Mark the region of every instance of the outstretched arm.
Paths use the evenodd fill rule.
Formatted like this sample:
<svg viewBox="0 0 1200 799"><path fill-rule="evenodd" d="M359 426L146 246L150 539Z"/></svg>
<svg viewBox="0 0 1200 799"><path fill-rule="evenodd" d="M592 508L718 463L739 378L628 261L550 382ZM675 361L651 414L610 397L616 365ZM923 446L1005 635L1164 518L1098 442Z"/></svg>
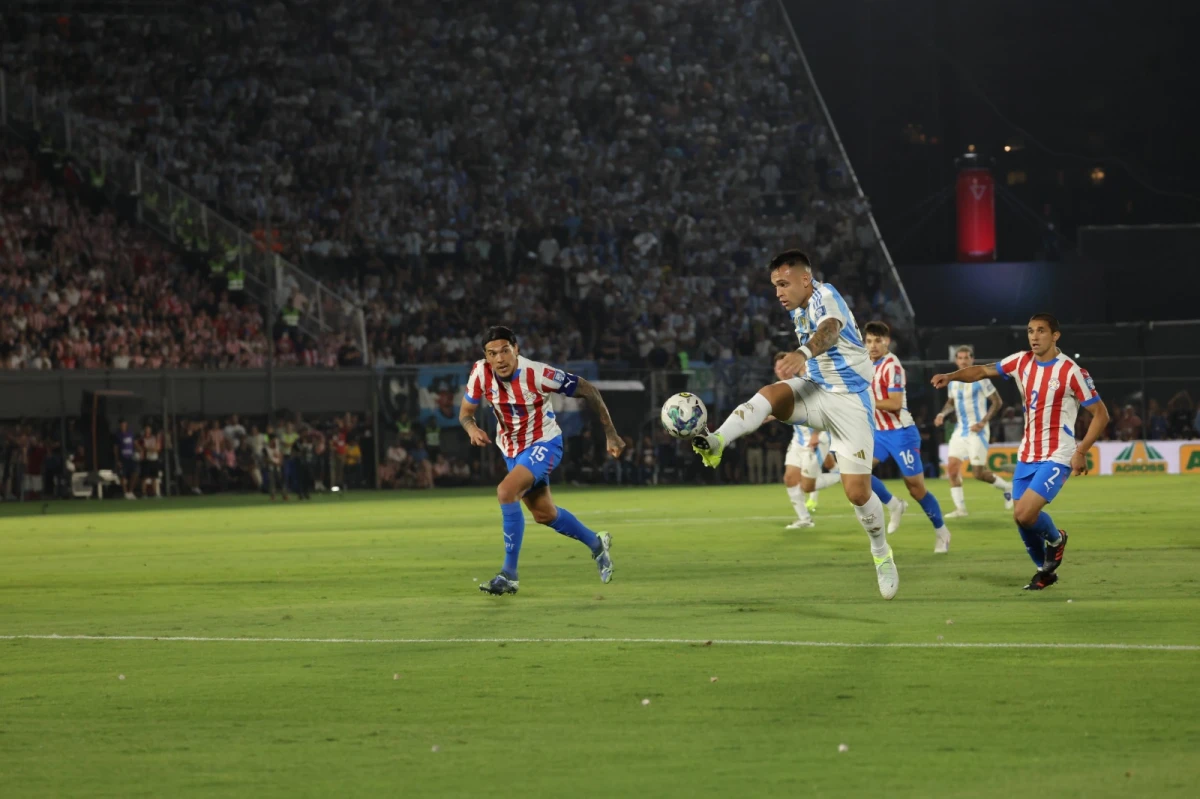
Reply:
<svg viewBox="0 0 1200 799"><path fill-rule="evenodd" d="M598 388L584 378L580 377L574 392L574 396L585 401L590 409L600 421L605 433L607 451L615 458L619 457L625 446L612 421L611 417Z"/></svg>
<svg viewBox="0 0 1200 799"><path fill-rule="evenodd" d="M1000 377L1000 374L996 368L995 364L983 364L965 368L949 374L938 374L933 377L931 382L934 387L940 389L945 387L949 382L956 381L970 383L976 382L983 379Z"/></svg>

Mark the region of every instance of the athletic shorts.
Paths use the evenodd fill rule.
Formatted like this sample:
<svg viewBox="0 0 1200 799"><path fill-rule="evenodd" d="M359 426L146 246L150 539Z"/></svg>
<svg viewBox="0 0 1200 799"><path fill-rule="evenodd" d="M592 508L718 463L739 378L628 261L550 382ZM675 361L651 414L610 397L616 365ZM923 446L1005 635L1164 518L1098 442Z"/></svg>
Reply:
<svg viewBox="0 0 1200 799"><path fill-rule="evenodd" d="M949 442L949 457L962 461L966 461L973 465L987 467L988 449L987 433L983 432L963 434L960 428L952 436Z"/></svg>
<svg viewBox="0 0 1200 799"><path fill-rule="evenodd" d="M537 443L520 452L514 457L505 457L506 466L510 472L518 465L523 466L529 470L534 475L534 483L529 491L549 485L550 473L561 460L563 448L562 436L550 440Z"/></svg>
<svg viewBox="0 0 1200 799"><path fill-rule="evenodd" d="M828 451L828 434L823 433L816 451L800 444L793 438L787 450L785 460L785 466L799 468L805 477L814 479L822 473L822 466Z"/></svg>
<svg viewBox="0 0 1200 799"><path fill-rule="evenodd" d="M132 478L137 476L138 468L137 461L132 458L121 457L121 475L126 478Z"/></svg>
<svg viewBox="0 0 1200 799"><path fill-rule="evenodd" d="M893 458L905 478L923 474L923 466L920 451L921 444L919 431L914 425L891 430L875 430L874 457L882 462Z"/></svg>
<svg viewBox="0 0 1200 799"><path fill-rule="evenodd" d="M1049 461L1037 463L1018 462L1014 471L1011 493L1013 500L1019 500L1026 490L1032 490L1045 499L1048 503L1054 500L1071 474L1071 466Z"/></svg>
<svg viewBox="0 0 1200 799"><path fill-rule="evenodd" d="M872 454L874 447L874 403L869 390L854 394L828 391L806 377L796 377L784 381L793 391L795 405L792 417L788 421L794 424L802 424L830 434L830 451L836 456L840 470L845 474L870 474L872 470Z"/></svg>

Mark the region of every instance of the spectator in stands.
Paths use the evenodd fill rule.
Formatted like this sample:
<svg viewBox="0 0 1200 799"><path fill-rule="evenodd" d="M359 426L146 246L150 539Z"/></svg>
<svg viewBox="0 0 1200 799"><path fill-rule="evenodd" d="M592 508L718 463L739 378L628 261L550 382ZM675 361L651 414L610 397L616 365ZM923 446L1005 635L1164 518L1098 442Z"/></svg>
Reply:
<svg viewBox="0 0 1200 799"><path fill-rule="evenodd" d="M1116 424L1116 433L1119 440L1126 441L1142 439L1142 420L1137 415L1132 405L1126 405L1119 413Z"/></svg>
<svg viewBox="0 0 1200 799"><path fill-rule="evenodd" d="M1193 420L1194 405L1189 393L1185 390L1181 390L1173 396L1167 405L1167 409L1169 424L1169 431L1171 439L1186 439L1191 437L1191 430L1194 426Z"/></svg>
<svg viewBox="0 0 1200 799"><path fill-rule="evenodd" d="M267 483L271 502L275 501L276 492L280 491L283 502L288 500L287 487L283 472L284 456L279 436L271 432L266 451L267 475Z"/></svg>
<svg viewBox="0 0 1200 799"><path fill-rule="evenodd" d="M1168 438L1169 432L1169 421L1165 412L1160 406L1156 399L1150 399L1148 407L1148 420L1146 428L1146 437L1150 440L1163 440Z"/></svg>

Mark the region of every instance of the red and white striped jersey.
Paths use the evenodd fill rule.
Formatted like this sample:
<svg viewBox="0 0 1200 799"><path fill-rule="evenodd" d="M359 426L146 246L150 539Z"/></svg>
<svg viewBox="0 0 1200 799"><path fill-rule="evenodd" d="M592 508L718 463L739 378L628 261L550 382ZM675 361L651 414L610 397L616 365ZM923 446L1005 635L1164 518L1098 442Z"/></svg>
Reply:
<svg viewBox="0 0 1200 799"><path fill-rule="evenodd" d="M906 389L906 377L905 372L899 360L894 354L889 353L882 358L874 362L874 374L872 384L872 391L876 400L888 399L890 395L898 393L904 396ZM915 423L905 404L898 412L880 410L876 408L874 412L876 430L894 430L911 426ZM906 398L902 398L902 402L906 402Z"/></svg>
<svg viewBox="0 0 1200 799"><path fill-rule="evenodd" d="M1032 352L1025 351L1012 354L995 365L997 370L1004 379L1015 379L1024 399L1025 427L1018 458L1023 463L1051 462L1069 465L1076 448L1074 430L1079 408L1089 406L1101 400L1089 373L1060 351L1048 362L1037 362Z"/></svg>
<svg viewBox="0 0 1200 799"><path fill-rule="evenodd" d="M512 376L506 379L498 377L485 359L476 362L468 379L465 400L476 405L486 397L498 422L496 443L506 457L515 457L521 452L537 443L549 441L562 435L547 395L555 392L573 397L579 377L540 362L531 361L519 355L517 367Z"/></svg>

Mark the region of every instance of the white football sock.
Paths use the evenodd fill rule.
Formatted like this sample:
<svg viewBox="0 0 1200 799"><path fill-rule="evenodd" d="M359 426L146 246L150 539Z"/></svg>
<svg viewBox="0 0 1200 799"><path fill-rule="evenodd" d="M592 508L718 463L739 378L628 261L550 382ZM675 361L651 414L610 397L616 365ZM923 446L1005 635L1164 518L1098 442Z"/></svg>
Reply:
<svg viewBox="0 0 1200 799"><path fill-rule="evenodd" d="M1011 485L1000 477L993 475L992 485L999 490L1006 492L1011 489Z"/></svg>
<svg viewBox="0 0 1200 799"><path fill-rule="evenodd" d="M816 478L815 483L815 492L841 483L841 475L833 473L823 473Z"/></svg>
<svg viewBox="0 0 1200 799"><path fill-rule="evenodd" d="M727 444L760 428L772 411L770 403L762 394L755 394L752 398L735 409L715 432L723 437Z"/></svg>
<svg viewBox="0 0 1200 799"><path fill-rule="evenodd" d="M961 510L965 510L964 488L961 486L955 487L951 486L950 492L956 509Z"/></svg>
<svg viewBox="0 0 1200 799"><path fill-rule="evenodd" d="M809 520L811 517L805 505L806 498L805 493L801 487L798 485L786 489L792 504L797 514L798 520Z"/></svg>
<svg viewBox="0 0 1200 799"><path fill-rule="evenodd" d="M878 497L872 492L867 503L862 506L854 506L857 518L870 538L872 554L876 557L886 557L889 551L884 524L883 504Z"/></svg>

